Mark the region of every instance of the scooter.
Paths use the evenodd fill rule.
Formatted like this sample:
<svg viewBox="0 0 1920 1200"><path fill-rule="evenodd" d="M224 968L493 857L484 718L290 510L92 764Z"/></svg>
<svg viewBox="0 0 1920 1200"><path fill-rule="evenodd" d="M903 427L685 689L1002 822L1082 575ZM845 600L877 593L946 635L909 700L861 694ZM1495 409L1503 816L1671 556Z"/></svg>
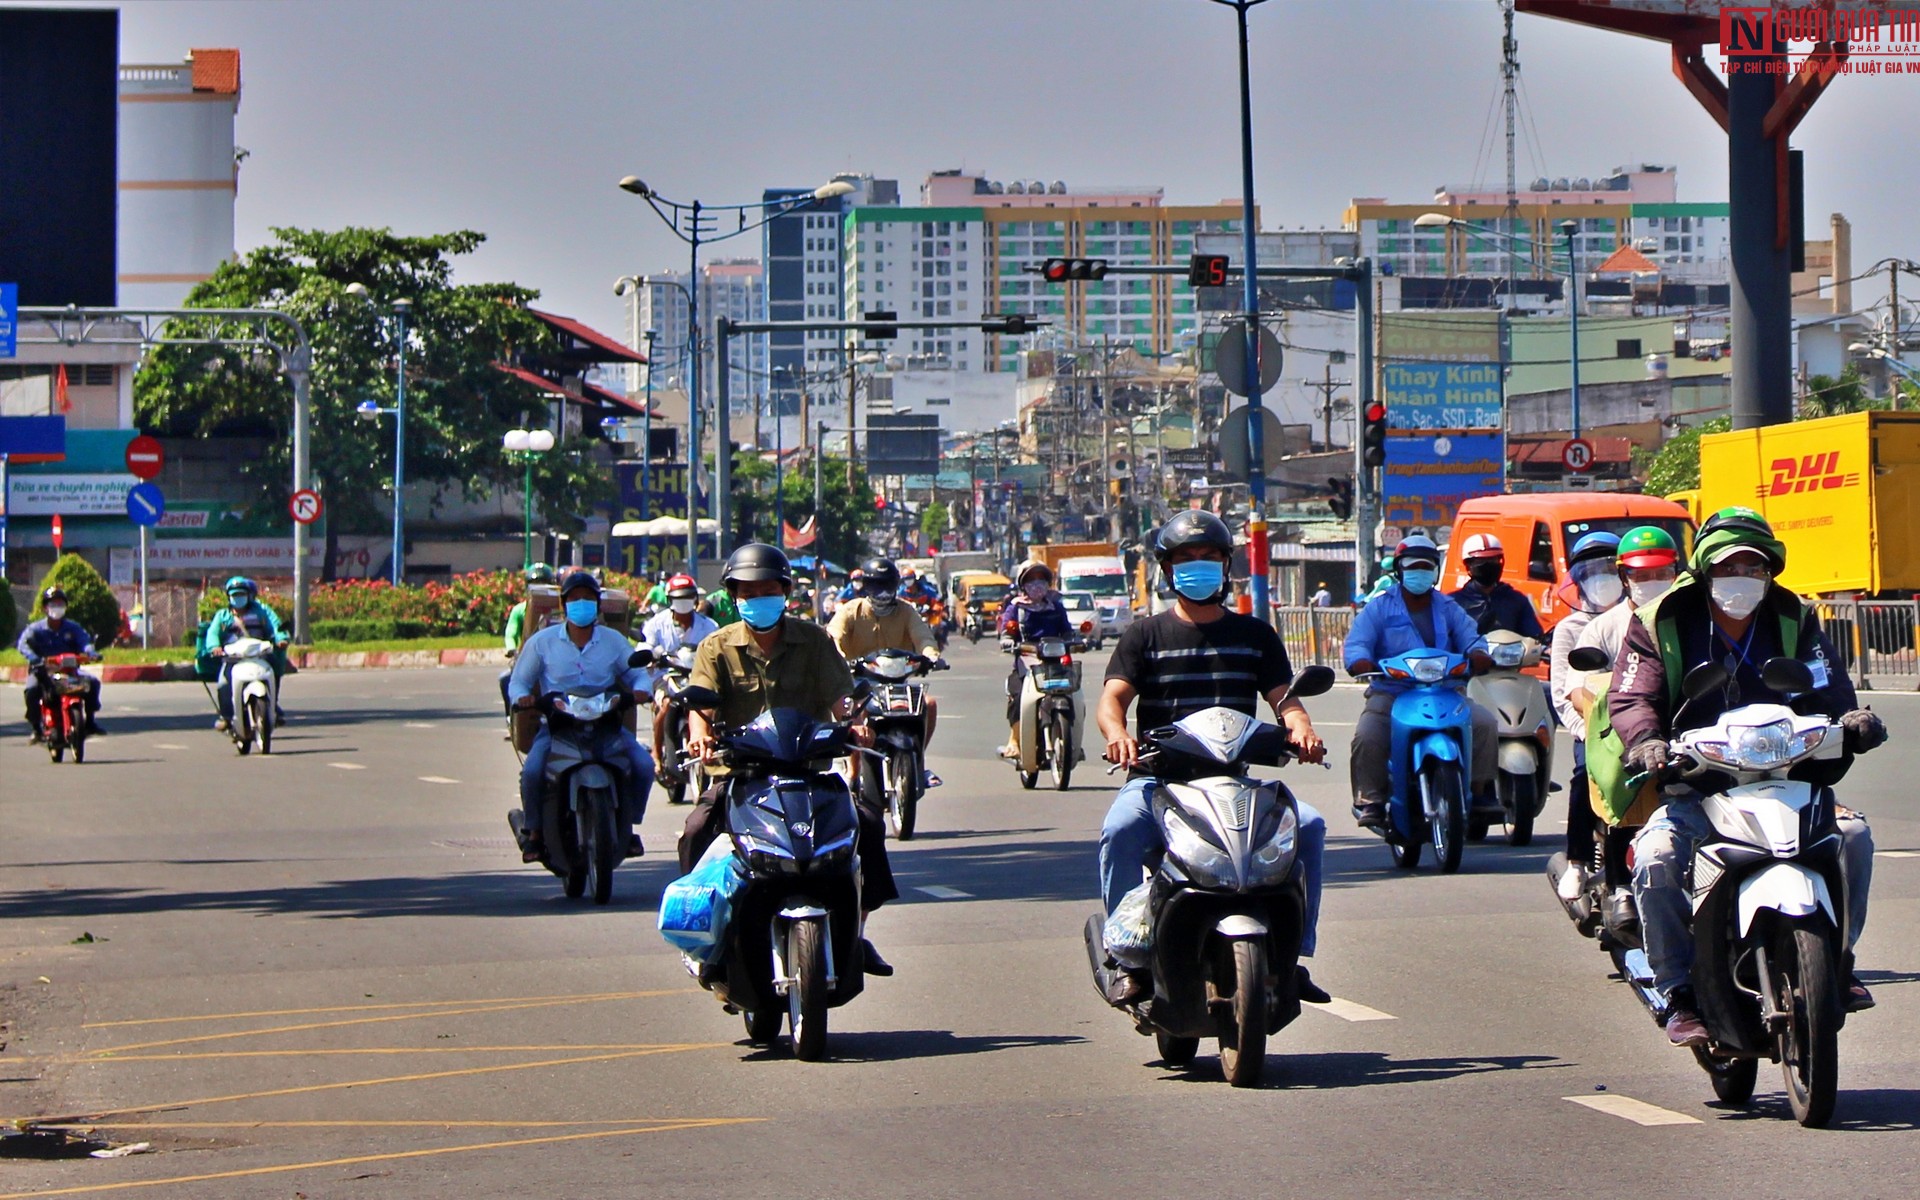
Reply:
<svg viewBox="0 0 1920 1200"><path fill-rule="evenodd" d="M1504 821L1510 846L1522 847L1531 844L1535 821L1543 809L1551 788L1554 723L1546 692L1538 680L1521 672L1539 664L1542 648L1539 642L1508 630L1497 630L1485 635L1492 666L1486 673L1474 677L1467 685L1467 696L1493 713L1498 721L1498 762L1496 786L1500 809L1497 818ZM1497 814L1475 813L1469 815L1468 840L1481 841Z"/></svg>
<svg viewBox="0 0 1920 1200"><path fill-rule="evenodd" d="M857 657L850 664L857 678L867 680L874 685L865 702L866 722L873 729L876 754L856 756L858 775L857 786L873 809L884 811L897 839L912 840L917 819L917 807L926 787L925 749L927 738L924 685L914 681L932 671L949 669L946 662L907 651L884 649Z"/></svg>
<svg viewBox="0 0 1920 1200"><path fill-rule="evenodd" d="M681 751L688 737L688 711L682 696L688 685L696 651L695 646L682 646L664 656L655 658L655 664L664 668L665 676L662 687L655 695L653 702L668 704L662 740L658 777L666 792L668 803L677 805L688 803L689 790L696 796L705 788L706 780L705 770L699 763L683 763Z"/></svg>
<svg viewBox="0 0 1920 1200"><path fill-rule="evenodd" d="M1423 843L1431 842L1440 871L1449 874L1458 870L1467 836L1472 725L1471 708L1462 691L1472 667L1466 657L1424 647L1380 662L1380 671L1359 676L1366 681L1387 678L1413 685L1393 698L1389 774L1391 785L1385 828L1376 830L1386 842L1396 865L1408 871L1419 866Z"/></svg>
<svg viewBox="0 0 1920 1200"><path fill-rule="evenodd" d="M1096 987L1105 999L1122 968L1152 969L1153 995L1128 1007L1138 1032L1154 1034L1164 1065L1183 1068L1193 1060L1202 1037L1217 1037L1223 1073L1234 1087L1256 1086L1264 1070L1267 1038L1298 1017L1297 966L1306 913L1305 873L1297 858L1299 819L1295 799L1282 782L1250 778L1248 767L1282 765L1294 756L1282 728L1218 706L1146 733L1138 769L1157 778L1151 809L1166 836L1168 850L1147 886L1146 947L1109 955L1103 915L1090 916L1083 933ZM1333 686L1333 672L1322 665L1303 669L1289 692L1294 697L1318 696Z"/></svg>
<svg viewBox="0 0 1920 1200"><path fill-rule="evenodd" d="M40 727L51 763L61 763L67 750L71 750L74 763L84 762L87 731L89 724L86 706L91 687L89 679L78 670L83 662L94 661L89 655L61 654L44 659L39 670L40 680L39 703Z"/></svg>
<svg viewBox="0 0 1920 1200"><path fill-rule="evenodd" d="M1688 877L1694 945L1693 990L1711 1043L1694 1051L1720 1102L1745 1105L1754 1093L1760 1057L1781 1063L1790 1109L1802 1126L1822 1127L1832 1116L1838 1091L1838 1032L1845 1023L1848 887L1841 861L1842 841L1832 789L1788 778L1799 762L1840 759L1845 753L1844 730L1821 716L1801 716L1785 705L1753 704L1730 710L1714 725L1676 734L1662 783L1735 781L1732 786L1704 797L1703 807L1715 834L1698 848ZM1656 987L1645 950L1617 948L1612 952L1621 976L1659 1022L1670 998ZM1763 665L1762 677L1769 690L1788 695L1813 690L1814 675L1802 661L1777 657ZM1730 675L1722 664L1710 661L1689 671L1681 687L1692 700L1725 688Z"/></svg>
<svg viewBox="0 0 1920 1200"><path fill-rule="evenodd" d="M273 642L264 639L241 637L223 647L217 656L230 662L227 684L231 693L233 715L226 730L236 750L243 757L256 747L262 755L271 753L272 739L279 711L273 660L277 648Z"/></svg>
<svg viewBox="0 0 1920 1200"><path fill-rule="evenodd" d="M827 1009L847 1004L865 989L864 953L860 929L858 823L853 798L834 761L855 751L851 726L814 720L795 708L767 710L741 729L717 734L719 761L729 767L726 802L732 850L746 877L731 903L731 914L712 962L687 961L689 971L732 1012L742 1013L750 1043L767 1046L778 1036L785 1016L796 1058L816 1062L827 1055ZM721 703L718 694L693 686L684 695L691 708L708 709Z"/></svg>
<svg viewBox="0 0 1920 1200"><path fill-rule="evenodd" d="M981 601L971 600L965 605L965 615L961 625L961 632L972 644L978 644L986 630L986 619Z"/></svg>
<svg viewBox="0 0 1920 1200"><path fill-rule="evenodd" d="M1013 647L1014 654L1030 655L1034 660L1022 683L1017 709L1019 757L1014 764L1023 789L1034 789L1041 769L1048 769L1055 790L1068 790L1073 767L1082 757L1083 707L1080 700L1081 666L1073 660L1073 651L1084 648L1085 643L1077 638L1044 638Z"/></svg>
<svg viewBox="0 0 1920 1200"><path fill-rule="evenodd" d="M605 692L545 695L522 714L546 719L550 734L542 812L543 866L562 880L564 895L574 900L590 892L596 906L610 903L614 871L626 858L635 815L622 799L620 783L626 764L625 751L619 745L625 694L613 689ZM522 814L517 808L508 812L508 821L518 844L528 841ZM516 750L531 744L530 732L522 745L522 727L516 727ZM634 666L643 665L644 650L636 652Z"/></svg>

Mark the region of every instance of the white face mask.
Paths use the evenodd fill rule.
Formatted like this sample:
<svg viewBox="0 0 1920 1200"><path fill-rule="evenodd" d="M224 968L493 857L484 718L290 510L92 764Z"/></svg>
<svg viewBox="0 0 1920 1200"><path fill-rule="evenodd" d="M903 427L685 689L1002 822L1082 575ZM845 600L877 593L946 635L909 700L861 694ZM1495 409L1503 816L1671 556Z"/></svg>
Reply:
<svg viewBox="0 0 1920 1200"><path fill-rule="evenodd" d="M48 618L55 620L59 620L64 619L67 611L67 607L64 603L46 606L45 613Z"/></svg>
<svg viewBox="0 0 1920 1200"><path fill-rule="evenodd" d="M1662 580L1639 581L1628 584L1628 590L1633 604L1636 608L1648 606L1671 588L1673 580L1661 579Z"/></svg>
<svg viewBox="0 0 1920 1200"><path fill-rule="evenodd" d="M670 600L670 606L673 613L684 615L692 613L698 604L694 598L678 598Z"/></svg>
<svg viewBox="0 0 1920 1200"><path fill-rule="evenodd" d="M1623 585L1616 575L1600 575L1585 581L1581 584L1580 590L1588 605L1595 611L1603 611L1611 607L1619 601L1623 593Z"/></svg>
<svg viewBox="0 0 1920 1200"><path fill-rule="evenodd" d="M1715 606L1728 616L1736 620L1742 620L1751 615L1758 607L1765 595L1769 584L1764 580L1738 577L1712 579L1710 585L1710 596Z"/></svg>

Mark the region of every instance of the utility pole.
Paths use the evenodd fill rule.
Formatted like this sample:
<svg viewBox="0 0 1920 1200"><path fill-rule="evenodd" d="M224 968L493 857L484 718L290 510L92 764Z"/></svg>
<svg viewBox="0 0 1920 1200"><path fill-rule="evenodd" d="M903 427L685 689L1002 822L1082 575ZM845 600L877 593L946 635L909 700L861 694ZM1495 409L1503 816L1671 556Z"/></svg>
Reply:
<svg viewBox="0 0 1920 1200"><path fill-rule="evenodd" d="M1504 86L1506 172L1506 214L1507 251L1506 294L1501 307L1510 309L1514 303L1516 269L1515 262L1517 230L1519 219L1516 166L1516 90L1520 68L1514 31L1514 0L1501 0L1504 23L1502 74Z"/></svg>
<svg viewBox="0 0 1920 1200"><path fill-rule="evenodd" d="M1331 376L1332 357L1330 354L1325 364L1323 382L1317 383L1305 380L1305 386L1321 392L1323 397L1320 409L1323 419L1323 447L1327 450L1332 450L1331 433L1333 418L1333 394L1337 389L1348 386L1351 381L1334 381Z"/></svg>
<svg viewBox="0 0 1920 1200"><path fill-rule="evenodd" d="M847 406L846 481L850 495L855 485L855 431L857 424L856 402L858 378L857 365L854 360L853 341L849 338L846 352L847 374Z"/></svg>

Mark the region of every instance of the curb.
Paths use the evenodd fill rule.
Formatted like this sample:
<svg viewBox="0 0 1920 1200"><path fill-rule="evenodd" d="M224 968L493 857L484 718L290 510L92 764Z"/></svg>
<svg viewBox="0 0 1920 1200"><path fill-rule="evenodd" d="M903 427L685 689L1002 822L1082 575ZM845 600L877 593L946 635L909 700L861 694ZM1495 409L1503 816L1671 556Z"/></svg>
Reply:
<svg viewBox="0 0 1920 1200"><path fill-rule="evenodd" d="M304 652L292 656L295 665L299 670L422 669L455 666L483 666L506 667L510 661L503 649L447 649L438 651ZM183 661L151 664L111 664L94 667L91 671L105 683L115 684L193 681L196 677L193 662ZM29 679L26 667L0 667L0 682L23 684Z"/></svg>

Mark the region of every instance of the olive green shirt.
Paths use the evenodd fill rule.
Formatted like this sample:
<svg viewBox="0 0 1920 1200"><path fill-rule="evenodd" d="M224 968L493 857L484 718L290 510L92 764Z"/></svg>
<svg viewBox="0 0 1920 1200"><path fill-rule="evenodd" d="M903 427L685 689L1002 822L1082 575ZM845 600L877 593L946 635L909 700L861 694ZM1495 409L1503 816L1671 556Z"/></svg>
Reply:
<svg viewBox="0 0 1920 1200"><path fill-rule="evenodd" d="M779 626L780 636L770 655L762 652L744 621L722 627L699 642L689 683L710 688L723 698L713 717L720 728L734 730L772 708L797 708L817 720L831 720L834 704L853 690L852 674L825 629L809 622L786 617Z"/></svg>

